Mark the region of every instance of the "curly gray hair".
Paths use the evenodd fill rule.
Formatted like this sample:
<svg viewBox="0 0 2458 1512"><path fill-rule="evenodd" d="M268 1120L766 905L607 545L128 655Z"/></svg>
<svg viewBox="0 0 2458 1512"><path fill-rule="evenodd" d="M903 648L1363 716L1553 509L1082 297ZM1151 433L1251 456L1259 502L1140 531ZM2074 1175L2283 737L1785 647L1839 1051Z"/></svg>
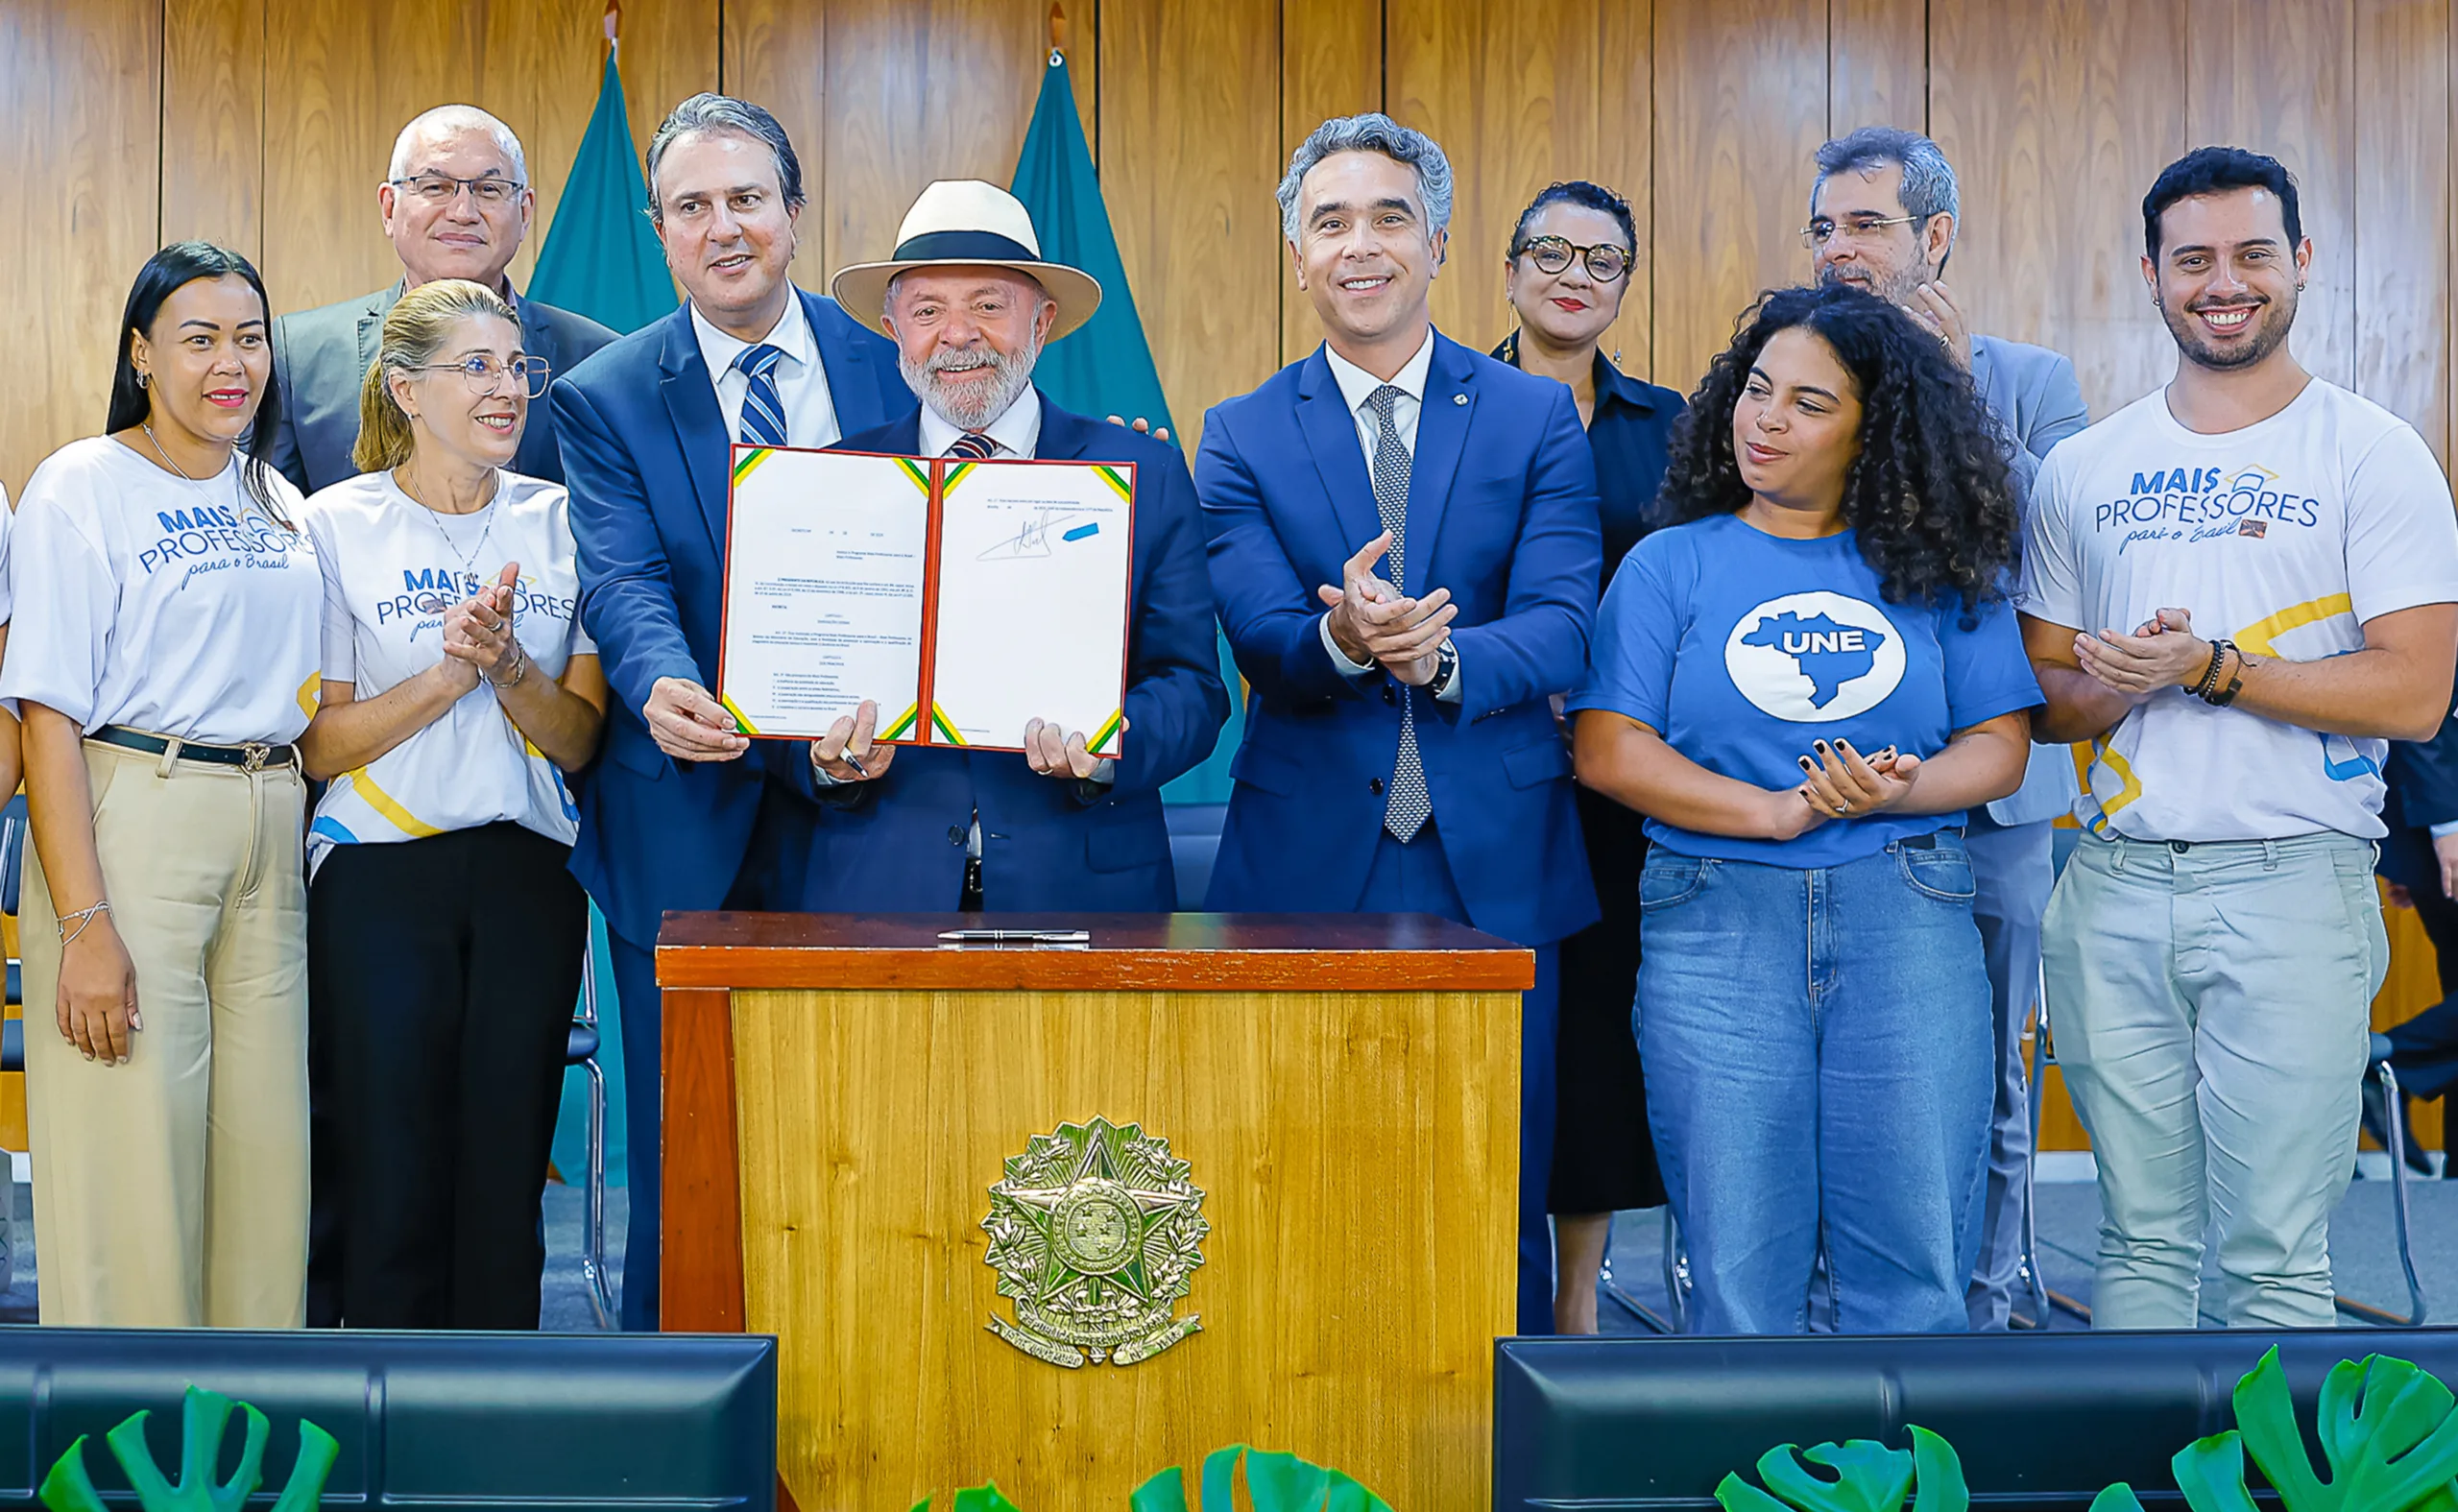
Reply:
<svg viewBox="0 0 2458 1512"><path fill-rule="evenodd" d="M1299 240L1301 226L1300 187L1305 175L1328 156L1346 152L1376 152L1413 169L1427 219L1429 236L1445 230L1452 216L1455 195L1454 172L1442 149L1428 134L1400 125L1380 111L1329 119L1316 128L1295 151L1275 194L1282 212L1285 238L1292 244Z"/></svg>

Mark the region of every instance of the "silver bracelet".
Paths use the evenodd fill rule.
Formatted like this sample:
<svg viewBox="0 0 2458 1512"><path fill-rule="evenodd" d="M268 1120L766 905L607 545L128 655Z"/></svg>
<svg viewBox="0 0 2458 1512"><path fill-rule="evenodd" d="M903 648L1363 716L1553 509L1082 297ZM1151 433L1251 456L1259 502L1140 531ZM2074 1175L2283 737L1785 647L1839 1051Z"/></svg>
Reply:
<svg viewBox="0 0 2458 1512"><path fill-rule="evenodd" d="M89 926L96 916L112 912L111 906L107 900L86 908L60 916L56 922L62 947L75 942ZM74 933L69 932L68 925L72 921L78 925Z"/></svg>
<svg viewBox="0 0 2458 1512"><path fill-rule="evenodd" d="M500 692L517 686L525 679L531 659L523 647L516 640L514 644L516 660L512 676L507 680L498 680L491 675L487 679L491 685Z"/></svg>

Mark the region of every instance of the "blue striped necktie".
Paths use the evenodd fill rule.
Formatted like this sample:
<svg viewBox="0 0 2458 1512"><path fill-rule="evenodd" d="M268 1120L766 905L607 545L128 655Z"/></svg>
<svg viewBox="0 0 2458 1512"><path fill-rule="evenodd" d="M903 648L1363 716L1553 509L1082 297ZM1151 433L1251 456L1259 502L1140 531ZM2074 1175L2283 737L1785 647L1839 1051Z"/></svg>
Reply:
<svg viewBox="0 0 2458 1512"><path fill-rule="evenodd" d="M787 431L783 403L773 376L777 365L785 355L780 348L764 343L746 348L736 358L735 366L746 374L748 384L739 419L740 441L743 444L778 446L787 445Z"/></svg>
<svg viewBox="0 0 2458 1512"><path fill-rule="evenodd" d="M948 447L946 455L973 460L988 460L996 456L996 444L985 435L977 432L965 432Z"/></svg>

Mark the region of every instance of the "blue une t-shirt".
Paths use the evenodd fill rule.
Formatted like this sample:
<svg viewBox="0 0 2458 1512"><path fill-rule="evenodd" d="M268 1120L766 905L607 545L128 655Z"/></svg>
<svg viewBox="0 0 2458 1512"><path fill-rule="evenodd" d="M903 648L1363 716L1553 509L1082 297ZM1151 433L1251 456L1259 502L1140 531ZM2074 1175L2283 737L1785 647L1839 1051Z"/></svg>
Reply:
<svg viewBox="0 0 2458 1512"><path fill-rule="evenodd" d="M1814 739L1845 740L1865 756L1892 745L1926 759L1943 751L1953 732L2043 702L2010 605L1999 598L1967 612L1958 593L1935 603L1888 604L1852 531L1810 540L1771 537L1729 515L1657 531L1638 542L1616 574L1600 609L1587 682L1566 707L1616 712L1657 730L1675 750L1707 770L1767 789L1797 786ZM1648 819L1648 836L1675 852L1807 869L1833 866L1880 852L1888 843L1963 822L1952 813L1832 820L1789 842L1713 835Z"/></svg>

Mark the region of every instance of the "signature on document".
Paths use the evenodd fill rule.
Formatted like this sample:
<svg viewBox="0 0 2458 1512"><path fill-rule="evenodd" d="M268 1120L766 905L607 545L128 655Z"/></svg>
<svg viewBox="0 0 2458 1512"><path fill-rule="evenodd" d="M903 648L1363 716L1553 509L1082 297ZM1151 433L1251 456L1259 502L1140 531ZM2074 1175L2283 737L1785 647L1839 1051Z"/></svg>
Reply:
<svg viewBox="0 0 2458 1512"><path fill-rule="evenodd" d="M1048 557L1051 552L1051 538L1054 532L1062 540L1072 540L1098 533L1099 522L1082 511L1051 508L1028 512L1020 529L1013 536L997 542L979 553L977 561L993 561Z"/></svg>

